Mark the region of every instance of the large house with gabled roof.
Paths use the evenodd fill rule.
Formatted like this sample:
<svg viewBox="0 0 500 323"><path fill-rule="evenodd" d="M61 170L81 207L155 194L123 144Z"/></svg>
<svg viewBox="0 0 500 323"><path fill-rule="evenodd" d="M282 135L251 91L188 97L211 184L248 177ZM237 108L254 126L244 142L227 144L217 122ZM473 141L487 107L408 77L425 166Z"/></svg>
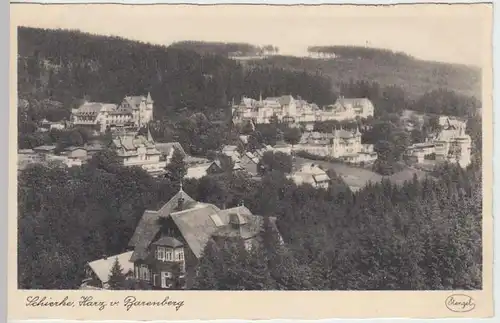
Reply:
<svg viewBox="0 0 500 323"><path fill-rule="evenodd" d="M130 125L140 128L146 125L149 121L153 120L153 103L154 103L149 92L146 96L126 96L119 105L111 103L91 102L86 101L76 109L72 109L71 121L74 126L85 127L103 133L107 129L116 127L120 128Z"/></svg>
<svg viewBox="0 0 500 323"><path fill-rule="evenodd" d="M184 280L185 284L189 287L195 275L198 261L202 256L204 248L209 240L230 239L236 237L243 239L246 247L251 248L255 243L264 223L264 217L255 215L246 207L242 205L227 209L221 209L212 204L196 201L183 191L181 186L180 190L162 207L158 211L146 210L141 218L129 243L129 247L133 250L130 260L134 265L134 278L150 283L154 288L166 289L171 287L171 279L175 276ZM270 223L277 232L276 223L276 218L270 217Z"/></svg>

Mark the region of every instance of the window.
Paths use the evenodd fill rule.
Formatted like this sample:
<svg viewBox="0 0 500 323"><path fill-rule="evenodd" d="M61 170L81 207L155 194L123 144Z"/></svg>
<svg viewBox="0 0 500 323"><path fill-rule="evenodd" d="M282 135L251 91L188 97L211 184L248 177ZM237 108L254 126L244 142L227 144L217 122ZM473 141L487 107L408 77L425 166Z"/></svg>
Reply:
<svg viewBox="0 0 500 323"><path fill-rule="evenodd" d="M157 247L156 252L156 259L164 261L165 259L165 254L166 252L164 247Z"/></svg>
<svg viewBox="0 0 500 323"><path fill-rule="evenodd" d="M139 278L143 280L150 280L150 275L149 268L145 265L140 265L139 272Z"/></svg>
<svg viewBox="0 0 500 323"><path fill-rule="evenodd" d="M184 253L182 249L180 250L178 250L177 253L177 260L179 261L183 261L184 259Z"/></svg>
<svg viewBox="0 0 500 323"><path fill-rule="evenodd" d="M166 251L166 255L165 260L168 261L172 261L173 259L173 253L172 249L168 248Z"/></svg>

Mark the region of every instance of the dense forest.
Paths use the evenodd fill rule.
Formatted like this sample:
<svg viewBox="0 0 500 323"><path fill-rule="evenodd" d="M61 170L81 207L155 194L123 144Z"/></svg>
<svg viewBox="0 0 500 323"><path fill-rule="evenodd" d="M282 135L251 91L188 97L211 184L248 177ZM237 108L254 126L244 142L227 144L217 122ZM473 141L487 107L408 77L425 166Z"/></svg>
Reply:
<svg viewBox="0 0 500 323"><path fill-rule="evenodd" d="M371 185L353 195L332 173L334 183L329 190L317 190L309 186L297 186L285 178L286 169L275 168L264 174L262 180L256 181L242 174L225 173L185 182L185 191L195 199L219 205L236 205L240 200L256 214L278 217L278 227L286 244L272 257L262 257L256 252L271 252L262 250L240 255L238 265L230 265L235 257L204 258L195 288L200 289L373 289L481 289L481 171L476 163L465 170L449 165L437 170L434 176L440 180L411 181L400 187L387 182ZM74 169L37 165L19 173L19 223L18 263L20 288L77 288L82 279L84 263L104 256L123 252L143 211L158 208L176 193L178 185L167 179L154 179L139 169L121 167L112 152L104 151L94 157L88 165ZM235 246L218 247L210 245L206 254L217 252L223 255L233 251ZM259 275L268 273L272 276L263 281ZM231 268L230 272L216 270L220 267ZM234 279L225 279L230 273Z"/></svg>

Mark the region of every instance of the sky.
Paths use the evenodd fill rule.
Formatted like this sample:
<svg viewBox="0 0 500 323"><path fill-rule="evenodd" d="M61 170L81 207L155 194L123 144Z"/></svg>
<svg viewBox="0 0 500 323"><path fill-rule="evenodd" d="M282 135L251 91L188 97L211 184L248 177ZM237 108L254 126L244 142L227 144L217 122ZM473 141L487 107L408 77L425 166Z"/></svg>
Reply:
<svg viewBox="0 0 500 323"><path fill-rule="evenodd" d="M111 35L158 44L168 45L175 41L188 40L231 42L244 42L256 45L272 44L279 47L281 54L301 56L306 54L307 47L315 45L351 45L383 48L404 52L420 59L482 66L485 62L485 54L490 48L491 13L485 5L431 5L413 6L409 5L391 6L229 6L119 5L55 5L11 4L11 23L15 25L46 28L76 29L96 34Z"/></svg>

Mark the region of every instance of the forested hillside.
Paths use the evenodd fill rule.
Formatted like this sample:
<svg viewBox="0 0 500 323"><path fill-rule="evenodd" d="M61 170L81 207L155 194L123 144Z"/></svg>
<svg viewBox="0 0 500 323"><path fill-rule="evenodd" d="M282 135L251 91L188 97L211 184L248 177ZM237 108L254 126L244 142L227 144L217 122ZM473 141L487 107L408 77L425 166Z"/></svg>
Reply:
<svg viewBox="0 0 500 323"><path fill-rule="evenodd" d="M237 100L243 95L257 97L261 91L264 96L281 95L285 93L292 93L319 104L329 104L335 99L332 90L332 86L328 78L302 71L291 71L283 68L263 67L244 69L236 62L218 55L200 55L194 51L148 44L112 37L96 36L75 31L59 30L48 30L19 27L18 32L18 89L20 98L35 101L48 99L61 102L67 110L84 98L94 101L119 103L125 95L134 95L145 94L149 91L155 101L155 118L170 117L179 110L187 107L192 112L227 108L228 104L233 98Z"/></svg>
<svg viewBox="0 0 500 323"><path fill-rule="evenodd" d="M329 59L322 59L303 57L273 56L265 59L248 62L248 66L270 66L292 70L301 71L305 70L311 73L320 73L331 78L334 90L338 92L342 83L351 81L375 80L382 86L389 86L396 85L402 88L408 95L410 99L414 99L430 91L440 88L451 90L463 95L481 98L481 70L476 67L457 64L452 64L418 60L405 54L395 53L385 50L340 46L321 48L310 48L311 52L322 51L338 53L337 57Z"/></svg>

